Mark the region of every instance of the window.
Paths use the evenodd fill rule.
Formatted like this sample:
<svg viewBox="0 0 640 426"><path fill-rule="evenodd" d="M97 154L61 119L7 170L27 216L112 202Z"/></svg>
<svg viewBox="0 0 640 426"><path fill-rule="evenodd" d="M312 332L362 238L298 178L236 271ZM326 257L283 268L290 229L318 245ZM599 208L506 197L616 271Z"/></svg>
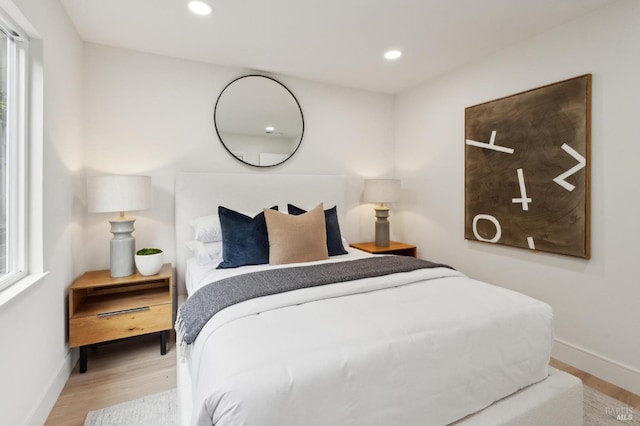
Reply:
<svg viewBox="0 0 640 426"><path fill-rule="evenodd" d="M26 42L17 32L0 20L0 290L4 289L25 275L27 271L26 258L26 190L27 184L26 149L26 82L27 78L26 61Z"/></svg>

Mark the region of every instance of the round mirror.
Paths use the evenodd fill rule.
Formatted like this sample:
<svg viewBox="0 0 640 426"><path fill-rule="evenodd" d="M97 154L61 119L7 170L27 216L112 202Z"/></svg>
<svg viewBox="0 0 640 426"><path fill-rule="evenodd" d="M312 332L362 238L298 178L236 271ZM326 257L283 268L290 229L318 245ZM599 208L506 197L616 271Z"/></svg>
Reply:
<svg viewBox="0 0 640 426"><path fill-rule="evenodd" d="M300 105L292 93L282 84L271 78L258 75L248 75L234 80L223 89L216 103L214 114L215 127L219 138L226 150L239 160L251 166L266 167L278 165L290 158L298 148L302 140L304 129L304 121Z"/></svg>

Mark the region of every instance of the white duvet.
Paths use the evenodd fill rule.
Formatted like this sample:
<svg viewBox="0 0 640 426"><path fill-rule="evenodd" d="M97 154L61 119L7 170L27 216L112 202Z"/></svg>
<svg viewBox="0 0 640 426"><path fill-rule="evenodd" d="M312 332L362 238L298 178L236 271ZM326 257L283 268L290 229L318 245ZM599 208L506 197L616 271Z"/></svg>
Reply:
<svg viewBox="0 0 640 426"><path fill-rule="evenodd" d="M250 300L225 309L209 321L192 346L190 362L193 400L192 424L226 426L231 425L290 426L313 425L445 425L483 408L497 400L546 377L552 341L552 312L548 305L518 293L467 278L461 273L444 268L435 268L306 289Z"/></svg>

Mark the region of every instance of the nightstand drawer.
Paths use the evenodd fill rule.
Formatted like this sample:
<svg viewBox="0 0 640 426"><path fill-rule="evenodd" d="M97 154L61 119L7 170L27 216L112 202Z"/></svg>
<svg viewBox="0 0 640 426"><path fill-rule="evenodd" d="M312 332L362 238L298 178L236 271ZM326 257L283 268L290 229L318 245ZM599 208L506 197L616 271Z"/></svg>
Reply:
<svg viewBox="0 0 640 426"><path fill-rule="evenodd" d="M69 346L74 347L92 344L112 340L172 329L172 304L166 304L127 310L106 312L95 315L73 318L69 322Z"/></svg>

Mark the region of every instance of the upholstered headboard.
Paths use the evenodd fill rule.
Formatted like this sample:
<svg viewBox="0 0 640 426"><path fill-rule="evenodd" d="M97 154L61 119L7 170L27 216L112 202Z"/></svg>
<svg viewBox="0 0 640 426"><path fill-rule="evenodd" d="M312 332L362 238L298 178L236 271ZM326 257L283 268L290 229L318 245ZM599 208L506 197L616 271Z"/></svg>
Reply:
<svg viewBox="0 0 640 426"><path fill-rule="evenodd" d="M191 219L216 213L219 205L243 212L260 212L263 208L278 205L282 211L286 211L286 204L290 203L308 210L323 201L325 209L337 204L339 215L344 214L345 209L346 183L345 177L341 175L300 175L266 174L192 173L183 172L177 174L175 186L175 217L177 282L179 294L186 294L184 279L186 261L190 254L184 243L193 239L193 230L190 225Z"/></svg>

